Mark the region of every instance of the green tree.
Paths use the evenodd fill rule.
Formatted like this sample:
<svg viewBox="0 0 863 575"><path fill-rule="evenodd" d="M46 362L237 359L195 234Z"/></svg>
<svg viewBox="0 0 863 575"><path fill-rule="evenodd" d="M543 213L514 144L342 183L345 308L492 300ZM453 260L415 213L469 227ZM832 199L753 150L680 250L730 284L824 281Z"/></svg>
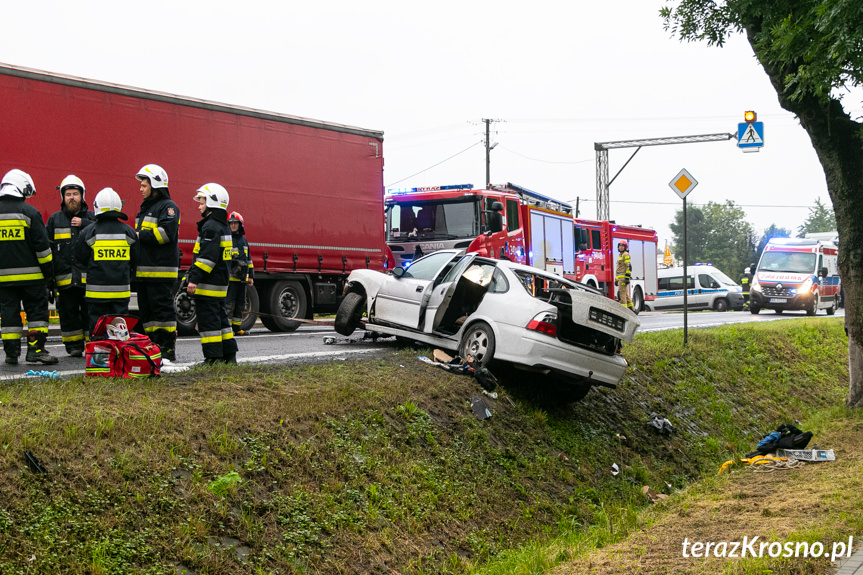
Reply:
<svg viewBox="0 0 863 575"><path fill-rule="evenodd" d="M687 207L687 260L690 265L695 262L710 263L735 279L742 274L744 268L750 264L754 254L754 233L751 225L745 219L745 212L730 200L723 204L711 202L702 207ZM676 213L674 223L669 225L674 237L675 253L682 259L683 253L683 213L681 209Z"/></svg>
<svg viewBox="0 0 863 575"><path fill-rule="evenodd" d="M790 230L776 226L775 224L771 224L771 226L764 231L756 248L756 255L752 262L757 263L765 247L771 238L777 237L780 238L790 238L792 234Z"/></svg>
<svg viewBox="0 0 863 575"><path fill-rule="evenodd" d="M821 202L820 197L816 199L816 205L809 210L809 215L802 225L798 229L798 237L803 238L808 233L828 232L836 230L836 220L834 212Z"/></svg>
<svg viewBox="0 0 863 575"><path fill-rule="evenodd" d="M660 12L667 29L684 41L703 41L720 48L732 34L743 32L777 93L780 105L796 115L808 135L823 167L841 241L839 248L839 268L845 290L846 322L849 338L849 392L846 404L863 408L863 293L863 211L859 208L863 195L863 125L843 108L842 99L848 88L863 85L863 49L860 44L863 27L863 4L858 0L668 0Z"/></svg>

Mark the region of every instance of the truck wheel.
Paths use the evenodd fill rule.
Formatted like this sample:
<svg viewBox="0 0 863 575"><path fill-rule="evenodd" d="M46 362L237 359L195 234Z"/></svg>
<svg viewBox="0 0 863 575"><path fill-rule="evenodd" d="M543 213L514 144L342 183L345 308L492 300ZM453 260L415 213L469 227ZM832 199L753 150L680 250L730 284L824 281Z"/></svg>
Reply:
<svg viewBox="0 0 863 575"><path fill-rule="evenodd" d="M459 353L461 357L466 359L468 355L472 356L473 360L479 362L482 366L487 366L493 358L495 346L495 336L490 326L483 322L478 322L473 324L466 329L461 341L459 348Z"/></svg>
<svg viewBox="0 0 863 575"><path fill-rule="evenodd" d="M719 298L714 303L714 310L718 312L724 312L728 310L729 306L728 301L723 298Z"/></svg>
<svg viewBox="0 0 863 575"><path fill-rule="evenodd" d="M261 315L261 321L268 329L275 332L294 331L302 324L298 321L293 321L293 318L306 318L308 307L306 291L298 281L278 281L271 286L264 298L266 308L263 313L268 315Z"/></svg>
<svg viewBox="0 0 863 575"><path fill-rule="evenodd" d="M335 331L341 335L348 336L352 334L361 324L361 320L365 305L366 298L363 294L355 292L349 292L343 299L338 309L335 317L334 326Z"/></svg>
<svg viewBox="0 0 863 575"><path fill-rule="evenodd" d="M833 316L836 312L838 307L838 303L836 298L835 296L832 304L831 307L827 308L826 312L828 316Z"/></svg>
<svg viewBox="0 0 863 575"><path fill-rule="evenodd" d="M196 309L193 297L184 291L176 291L174 301L176 310L177 324L177 334L183 336L192 336L197 335L196 326L197 318L196 313Z"/></svg>
<svg viewBox="0 0 863 575"><path fill-rule="evenodd" d="M248 285L245 291L245 300L240 329L245 332L251 330L257 320L257 315L260 310L260 305L258 293L254 286ZM229 319L233 316L233 305L227 305L226 308Z"/></svg>
<svg viewBox="0 0 863 575"><path fill-rule="evenodd" d="M643 294L640 287L635 287L633 294L632 300L633 304L633 309L634 313L639 314L644 308L644 299Z"/></svg>
<svg viewBox="0 0 863 575"><path fill-rule="evenodd" d="M813 303L810 307L806 309L806 312L807 316L812 316L816 315L817 311L817 302L813 302Z"/></svg>

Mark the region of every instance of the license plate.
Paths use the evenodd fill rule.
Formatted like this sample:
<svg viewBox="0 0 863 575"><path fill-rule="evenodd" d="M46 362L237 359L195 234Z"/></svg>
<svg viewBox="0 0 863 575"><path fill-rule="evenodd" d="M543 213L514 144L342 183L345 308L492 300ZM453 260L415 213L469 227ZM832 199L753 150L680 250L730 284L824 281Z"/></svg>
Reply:
<svg viewBox="0 0 863 575"><path fill-rule="evenodd" d="M770 298L768 303L776 303L783 304L787 302L787 299L783 298Z"/></svg>

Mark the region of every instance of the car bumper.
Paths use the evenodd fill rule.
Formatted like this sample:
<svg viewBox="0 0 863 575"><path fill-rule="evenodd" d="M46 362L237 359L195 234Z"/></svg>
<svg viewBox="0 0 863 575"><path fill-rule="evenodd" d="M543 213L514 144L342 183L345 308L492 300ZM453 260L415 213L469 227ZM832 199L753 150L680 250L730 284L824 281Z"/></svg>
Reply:
<svg viewBox="0 0 863 575"><path fill-rule="evenodd" d="M735 311L739 311L743 309L745 301L743 293L734 293L728 295L729 305L730 308Z"/></svg>
<svg viewBox="0 0 863 575"><path fill-rule="evenodd" d="M527 331L522 327L497 324L499 331L497 347L495 358L525 366L533 369L546 370L591 380L599 384L616 385L622 377L628 364L622 355L609 356L564 343L552 337L539 333Z"/></svg>
<svg viewBox="0 0 863 575"><path fill-rule="evenodd" d="M811 308L815 299L815 294L808 292L804 294L800 294L790 297L768 297L760 292L750 292L750 305L764 309L799 310Z"/></svg>

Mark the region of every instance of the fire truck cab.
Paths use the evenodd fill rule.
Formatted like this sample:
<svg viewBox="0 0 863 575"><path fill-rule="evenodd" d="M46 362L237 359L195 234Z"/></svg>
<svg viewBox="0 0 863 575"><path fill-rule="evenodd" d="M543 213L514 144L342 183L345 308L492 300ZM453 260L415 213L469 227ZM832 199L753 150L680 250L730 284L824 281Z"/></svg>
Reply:
<svg viewBox="0 0 863 575"><path fill-rule="evenodd" d="M563 275L574 272L574 250L572 208L567 204L507 182L506 186L492 186L487 189L474 190L471 184L393 190L385 198L386 222L386 239L398 266L405 266L420 256L442 249L462 249L495 259L506 259Z"/></svg>

